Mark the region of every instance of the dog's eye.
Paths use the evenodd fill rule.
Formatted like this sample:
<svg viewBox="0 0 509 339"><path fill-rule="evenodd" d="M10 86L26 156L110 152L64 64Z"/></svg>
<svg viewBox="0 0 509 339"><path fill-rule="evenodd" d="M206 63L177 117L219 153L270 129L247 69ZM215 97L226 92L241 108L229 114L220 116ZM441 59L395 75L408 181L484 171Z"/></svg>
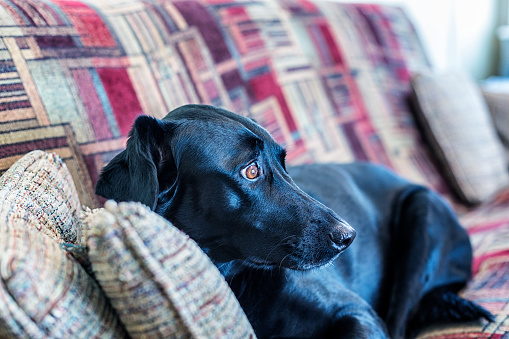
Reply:
<svg viewBox="0 0 509 339"><path fill-rule="evenodd" d="M241 171L243 177L249 180L253 180L260 176L260 169L257 163L255 162L253 162Z"/></svg>

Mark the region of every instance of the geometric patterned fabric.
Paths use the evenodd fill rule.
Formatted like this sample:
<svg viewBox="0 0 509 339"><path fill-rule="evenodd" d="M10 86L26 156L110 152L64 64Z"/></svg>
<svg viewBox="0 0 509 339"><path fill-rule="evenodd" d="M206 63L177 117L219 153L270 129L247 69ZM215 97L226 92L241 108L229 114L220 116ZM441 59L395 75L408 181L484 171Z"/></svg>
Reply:
<svg viewBox="0 0 509 339"><path fill-rule="evenodd" d="M90 0L84 1L54 0L13 0L0 3L0 170L5 170L24 153L35 148L54 151L64 158L73 176L80 182L79 193L84 204L93 207L99 205L92 190L100 169L124 146L129 129L137 115L146 114L161 118L172 109L187 103L213 104L253 118L268 129L276 140L288 148L288 161L293 164L315 161L336 161L369 160L387 165L410 179L444 190L443 183L422 147L406 102L411 70L427 68L427 62L411 23L400 8L372 5L358 5L305 1L241 1L225 0L191 1Z"/></svg>

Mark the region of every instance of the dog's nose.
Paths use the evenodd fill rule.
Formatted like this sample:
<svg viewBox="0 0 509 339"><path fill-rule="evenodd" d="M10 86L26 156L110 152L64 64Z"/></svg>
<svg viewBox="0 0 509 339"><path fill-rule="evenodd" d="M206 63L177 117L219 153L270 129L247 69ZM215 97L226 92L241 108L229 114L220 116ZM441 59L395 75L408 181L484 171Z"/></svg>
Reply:
<svg viewBox="0 0 509 339"><path fill-rule="evenodd" d="M338 250L341 251L345 250L352 243L355 238L356 234L355 230L351 227L347 225L341 225L340 230L336 230L330 233L329 234L329 238L332 246Z"/></svg>

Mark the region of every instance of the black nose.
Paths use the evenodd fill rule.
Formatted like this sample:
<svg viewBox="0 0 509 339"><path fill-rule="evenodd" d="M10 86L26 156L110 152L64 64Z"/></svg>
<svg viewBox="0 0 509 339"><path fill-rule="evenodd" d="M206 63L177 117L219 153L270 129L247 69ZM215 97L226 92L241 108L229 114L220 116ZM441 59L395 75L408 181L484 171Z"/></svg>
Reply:
<svg viewBox="0 0 509 339"><path fill-rule="evenodd" d="M345 250L352 243L355 238L356 234L355 230L351 227L347 225L342 225L339 229L329 233L329 238L332 246L338 250L341 251Z"/></svg>

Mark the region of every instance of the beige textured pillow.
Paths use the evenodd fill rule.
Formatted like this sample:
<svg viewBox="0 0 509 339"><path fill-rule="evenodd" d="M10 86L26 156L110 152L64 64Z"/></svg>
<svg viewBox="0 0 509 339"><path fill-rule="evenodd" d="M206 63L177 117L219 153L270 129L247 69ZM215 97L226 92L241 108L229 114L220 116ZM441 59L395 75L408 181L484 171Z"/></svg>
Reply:
<svg viewBox="0 0 509 339"><path fill-rule="evenodd" d="M254 338L254 333L246 317L232 292L217 269L194 241L163 218L152 212L144 205L137 203L118 203L109 200L103 209L96 211L83 220L89 251L89 258L95 275L132 337L173 338Z"/></svg>
<svg viewBox="0 0 509 339"><path fill-rule="evenodd" d="M14 218L22 221L28 226L34 227L52 238L59 243L64 242L77 244L80 240L80 232L77 226L80 203L71 175L60 157L37 149L25 155L11 166L0 179L0 223L7 223Z"/></svg>
<svg viewBox="0 0 509 339"><path fill-rule="evenodd" d="M488 91L484 90L483 95L489 108L491 114L494 122L495 127L504 142L507 148L509 146L509 87L508 91L504 93L505 92Z"/></svg>
<svg viewBox="0 0 509 339"><path fill-rule="evenodd" d="M444 169L446 175L458 194L467 203L478 203L487 199L501 189L509 185L508 162L501 142L498 138L487 108L479 88L468 76L458 73L437 74L419 74L414 76L412 80L414 95L417 105L417 118L423 127L425 135Z"/></svg>
<svg viewBox="0 0 509 339"><path fill-rule="evenodd" d="M78 246L77 214L79 209L79 201L70 175L64 163L58 156L40 151L34 151L21 158L0 178L0 337L39 338L90 338L94 337L109 338L120 338L126 335L116 314L96 282L88 275L80 264L61 247L66 242L71 246Z"/></svg>

